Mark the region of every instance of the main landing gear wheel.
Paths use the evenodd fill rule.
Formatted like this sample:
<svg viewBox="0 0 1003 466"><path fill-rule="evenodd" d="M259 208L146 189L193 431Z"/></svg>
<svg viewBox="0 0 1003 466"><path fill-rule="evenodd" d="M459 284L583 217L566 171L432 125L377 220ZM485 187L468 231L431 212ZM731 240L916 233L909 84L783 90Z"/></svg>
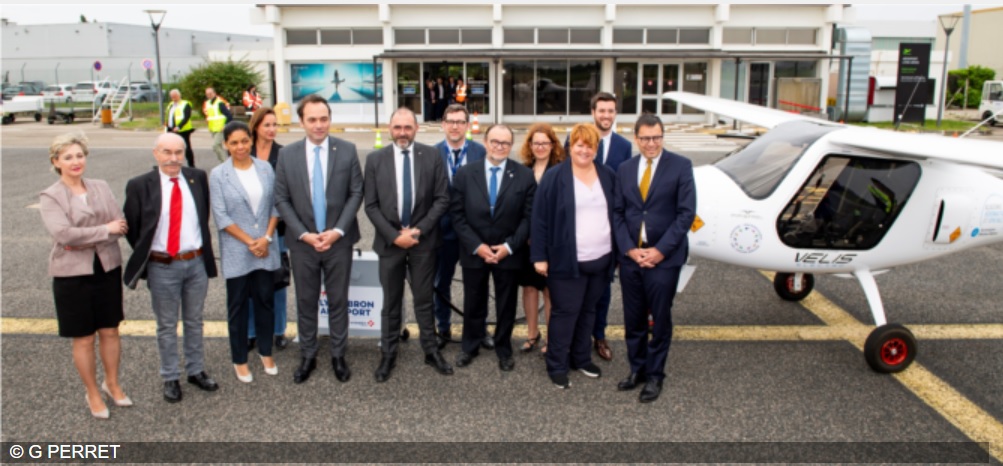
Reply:
<svg viewBox="0 0 1003 466"><path fill-rule="evenodd" d="M811 274L801 274L800 286L796 288L795 278L795 274L791 273L776 273L774 281L774 288L777 294L783 299L789 301L802 301L813 290L814 284L814 276Z"/></svg>
<svg viewBox="0 0 1003 466"><path fill-rule="evenodd" d="M899 324L886 324L873 330L866 340L864 350L865 359L870 367L875 371L881 373L896 373L905 370L915 358L917 350L917 343L913 334L905 327Z"/></svg>

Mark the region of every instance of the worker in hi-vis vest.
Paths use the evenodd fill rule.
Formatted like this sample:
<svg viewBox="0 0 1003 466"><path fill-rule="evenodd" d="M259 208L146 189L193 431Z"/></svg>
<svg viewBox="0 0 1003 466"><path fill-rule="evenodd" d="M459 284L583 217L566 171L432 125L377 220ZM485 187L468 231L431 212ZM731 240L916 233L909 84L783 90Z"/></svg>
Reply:
<svg viewBox="0 0 1003 466"><path fill-rule="evenodd" d="M203 105L203 113L205 116L209 130L213 138L213 150L220 162L226 161L228 154L223 144L224 143L223 130L226 124L232 120L232 115L226 101L222 98L217 96L215 91L211 86L205 89L206 99Z"/></svg>
<svg viewBox="0 0 1003 466"><path fill-rule="evenodd" d="M166 125L165 131L177 134L183 138L186 144L185 155L189 167L195 167L193 150L191 146L190 136L194 129L191 122L192 108L190 101L180 99L181 95L179 89L172 89L170 92L171 103L166 111L165 118Z"/></svg>
<svg viewBox="0 0 1003 466"><path fill-rule="evenodd" d="M457 81L455 99L456 103L464 104L467 96L467 86L462 79L458 79Z"/></svg>

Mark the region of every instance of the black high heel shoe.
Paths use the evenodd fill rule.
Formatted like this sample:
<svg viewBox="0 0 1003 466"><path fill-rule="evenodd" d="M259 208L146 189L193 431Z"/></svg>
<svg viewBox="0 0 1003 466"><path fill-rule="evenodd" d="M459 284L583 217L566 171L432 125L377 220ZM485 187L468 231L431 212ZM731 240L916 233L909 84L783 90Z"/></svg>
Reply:
<svg viewBox="0 0 1003 466"><path fill-rule="evenodd" d="M528 353L533 351L540 340L541 336L539 334L535 337L531 337L526 340L523 345L519 350L524 353Z"/></svg>

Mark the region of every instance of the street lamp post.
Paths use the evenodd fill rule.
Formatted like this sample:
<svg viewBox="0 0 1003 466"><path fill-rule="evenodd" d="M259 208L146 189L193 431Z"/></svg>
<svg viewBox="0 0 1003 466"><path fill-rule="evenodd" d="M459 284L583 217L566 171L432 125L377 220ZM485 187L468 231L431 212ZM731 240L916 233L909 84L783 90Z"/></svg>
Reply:
<svg viewBox="0 0 1003 466"><path fill-rule="evenodd" d="M941 95L938 104L937 125L938 129L941 125L943 112L946 105L948 61L948 57L950 36L960 18L956 15L939 16L939 21L945 33L945 41L943 67L943 71L941 83Z"/></svg>
<svg viewBox="0 0 1003 466"><path fill-rule="evenodd" d="M159 29L166 14L166 10L144 10L149 16L154 33L156 54L158 107L161 127L165 124L164 118L163 97L163 90L160 65L161 65L159 43Z"/></svg>

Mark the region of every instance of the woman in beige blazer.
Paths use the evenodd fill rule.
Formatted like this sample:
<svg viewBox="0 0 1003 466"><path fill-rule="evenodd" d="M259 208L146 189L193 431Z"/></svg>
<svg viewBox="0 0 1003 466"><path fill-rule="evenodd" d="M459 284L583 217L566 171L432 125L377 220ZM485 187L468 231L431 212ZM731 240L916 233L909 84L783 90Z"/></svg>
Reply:
<svg viewBox="0 0 1003 466"><path fill-rule="evenodd" d="M60 336L72 338L73 360L87 391L86 398L91 414L96 418L109 418L109 412L101 393L107 395L116 406L131 406L132 402L123 392L118 379L120 355L119 323L123 320L121 255L118 240L128 229L123 214L106 181L83 178L88 154L87 141L83 134L65 134L55 138L50 147L50 162L61 179L40 193L40 209L43 222L54 241L49 262L49 273L53 278L54 299ZM96 380L95 333L100 341L100 355L105 371L105 380L99 387Z"/></svg>

